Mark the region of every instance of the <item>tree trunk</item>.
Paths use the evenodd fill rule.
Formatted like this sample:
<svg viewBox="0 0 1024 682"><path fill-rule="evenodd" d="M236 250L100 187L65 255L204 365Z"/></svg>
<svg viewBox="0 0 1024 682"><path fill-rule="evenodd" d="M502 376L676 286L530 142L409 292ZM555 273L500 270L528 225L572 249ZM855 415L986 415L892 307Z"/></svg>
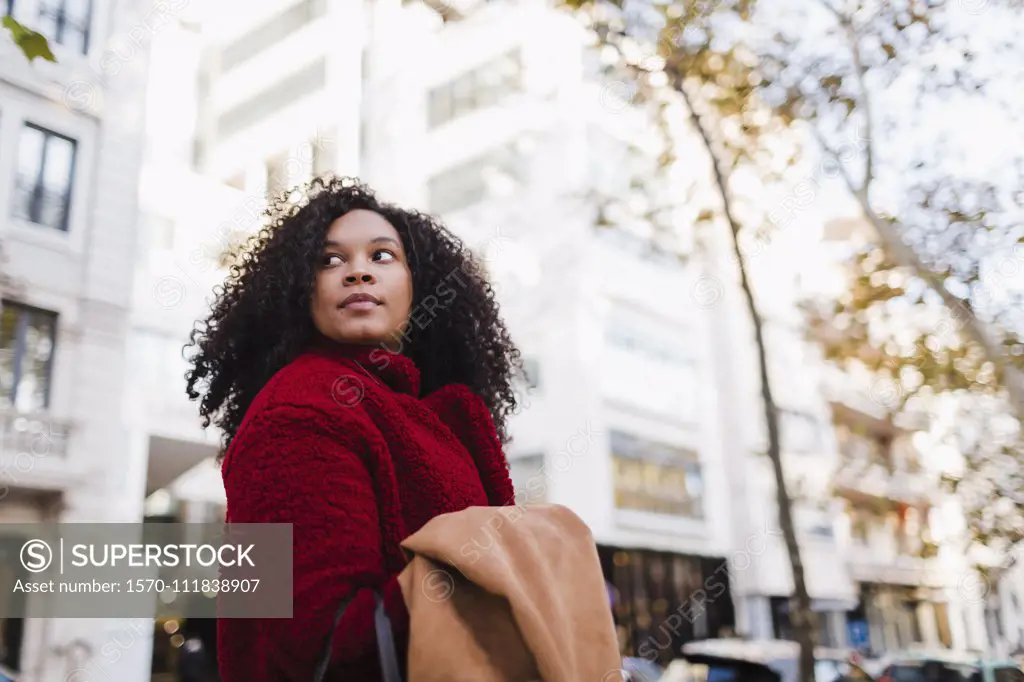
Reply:
<svg viewBox="0 0 1024 682"><path fill-rule="evenodd" d="M800 649L798 676L799 682L813 682L814 656L814 640L813 617L805 580L804 571L783 470L777 409L770 386L762 320L757 307L739 240L740 226L733 215L728 187L728 172L715 152L710 135L694 108L690 98L684 89L682 75L675 74L674 87L682 96L690 113L690 117L708 152L722 203L724 214L730 228L732 245L740 272L741 286L754 328L758 357L762 399L768 436L768 454L773 466L780 528L783 534L792 571L794 590L790 610L791 626Z"/></svg>

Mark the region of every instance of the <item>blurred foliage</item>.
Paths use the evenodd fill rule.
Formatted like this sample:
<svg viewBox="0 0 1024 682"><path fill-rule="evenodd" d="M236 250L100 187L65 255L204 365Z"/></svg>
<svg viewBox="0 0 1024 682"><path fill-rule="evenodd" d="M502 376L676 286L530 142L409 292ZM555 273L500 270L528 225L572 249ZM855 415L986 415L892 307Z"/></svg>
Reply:
<svg viewBox="0 0 1024 682"><path fill-rule="evenodd" d="M2 24L9 32L14 43L20 48L26 59L30 62L37 58L52 62L57 62L50 48L49 43L45 36L30 29L17 22L11 15L3 16Z"/></svg>
<svg viewBox="0 0 1024 682"><path fill-rule="evenodd" d="M769 0L563 0L589 30L604 59L602 77L628 84L634 107L682 99L699 119L727 184L744 172L754 172L762 184L792 182L809 161L820 161L819 173L839 178L871 232L863 243L850 242L846 262L846 291L838 300L818 299L805 303L811 338L820 343L830 361L845 369L865 368L894 387L883 399L868 396L891 413L904 413L911 402L953 400L965 416L943 420L946 444L965 459L965 467L948 481L966 509L976 539L1001 550L1024 539L1024 447L1019 421L1024 409L1024 292L1019 274L1024 264L1024 155L1010 144L999 171L969 169L962 130L945 129L947 108L983 102L986 109L1011 121L1024 121L1020 97L1009 94L1024 72L1013 43L1024 22L1020 6L995 0L978 7L951 0L817 0L803 4ZM749 201L741 221L747 230L771 233L787 226ZM721 207L700 207L698 223L713 222ZM733 191L734 202L743 203L743 192Z"/></svg>

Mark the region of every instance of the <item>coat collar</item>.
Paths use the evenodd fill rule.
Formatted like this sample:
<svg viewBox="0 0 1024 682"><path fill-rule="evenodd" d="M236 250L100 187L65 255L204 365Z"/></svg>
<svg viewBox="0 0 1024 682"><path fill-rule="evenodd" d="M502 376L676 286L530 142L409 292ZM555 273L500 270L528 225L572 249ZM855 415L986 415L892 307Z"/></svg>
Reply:
<svg viewBox="0 0 1024 682"><path fill-rule="evenodd" d="M363 373L382 382L395 391L419 397L420 389L420 373L414 362L408 356L390 351L379 344L367 344L343 343L320 337L313 342L310 350L315 354L335 360L348 360L354 362Z"/></svg>

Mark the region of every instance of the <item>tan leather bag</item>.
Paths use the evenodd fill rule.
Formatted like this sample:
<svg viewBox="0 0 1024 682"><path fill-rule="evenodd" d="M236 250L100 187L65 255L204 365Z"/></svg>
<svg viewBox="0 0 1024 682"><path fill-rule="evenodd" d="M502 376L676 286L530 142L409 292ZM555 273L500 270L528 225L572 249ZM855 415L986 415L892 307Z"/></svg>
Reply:
<svg viewBox="0 0 1024 682"><path fill-rule="evenodd" d="M398 578L410 616L407 682L616 682L621 681L618 643L594 540L588 527L575 513L561 505L548 504L523 507L475 507L436 517L401 544L412 560Z"/></svg>

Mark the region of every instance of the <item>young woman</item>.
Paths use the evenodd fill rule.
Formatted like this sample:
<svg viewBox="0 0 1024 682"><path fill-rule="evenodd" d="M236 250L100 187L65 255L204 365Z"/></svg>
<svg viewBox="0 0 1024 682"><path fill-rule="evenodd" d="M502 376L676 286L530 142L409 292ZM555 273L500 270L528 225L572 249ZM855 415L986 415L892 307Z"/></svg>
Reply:
<svg viewBox="0 0 1024 682"><path fill-rule="evenodd" d="M252 239L214 303L211 314L192 331L188 394L199 401L205 426L215 423L224 433L223 473L229 523L289 523L293 524L293 619L220 620L218 633L219 665L223 682L311 681L340 603L352 597L335 631L326 678L356 682L380 679L373 623L374 589L382 592L400 651L406 642L408 618L396 579L405 562L398 543L437 515L473 506L512 504L514 497L502 446L507 441L506 418L516 406L512 379L522 371L520 357L499 316L492 290L462 242L428 216L379 202L368 188L348 179L316 179L302 189L305 198L296 205L281 199L268 211L273 223Z"/></svg>

